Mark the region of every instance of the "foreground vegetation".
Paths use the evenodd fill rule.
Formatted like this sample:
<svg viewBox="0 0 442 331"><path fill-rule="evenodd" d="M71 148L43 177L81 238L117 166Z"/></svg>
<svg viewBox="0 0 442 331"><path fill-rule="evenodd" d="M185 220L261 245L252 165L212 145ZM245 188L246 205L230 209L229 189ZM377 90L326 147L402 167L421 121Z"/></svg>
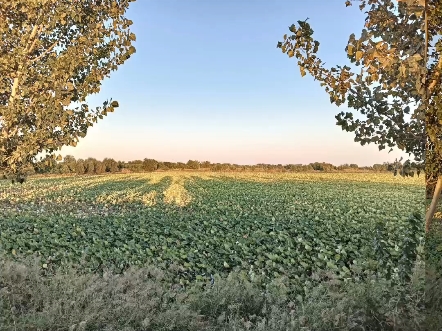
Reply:
<svg viewBox="0 0 442 331"><path fill-rule="evenodd" d="M0 288L3 330L344 330L437 330L440 307L440 285L434 281L429 304L424 301L425 276L422 264L423 214L424 179L395 177L389 174L300 173L296 174L163 172L147 174L127 174L81 177L32 178L19 187L4 181L0 187L0 235L1 263Z"/></svg>
<svg viewBox="0 0 442 331"><path fill-rule="evenodd" d="M25 265L0 260L0 330L42 331L65 330L149 331L154 330L238 330L294 331L367 330L437 331L442 324L441 281L433 281L424 301L424 287L429 284L421 266L417 267L410 282L406 287L381 279L370 279L364 282L350 282L338 284L329 281L308 290L308 294L302 301L290 297L286 281L277 280L265 291L257 284L240 273L231 273L228 278L217 278L213 284L206 287L192 286L185 291L178 287L171 286L164 272L153 267L132 268L123 275L76 274L75 269L50 277L41 275L39 262Z"/></svg>

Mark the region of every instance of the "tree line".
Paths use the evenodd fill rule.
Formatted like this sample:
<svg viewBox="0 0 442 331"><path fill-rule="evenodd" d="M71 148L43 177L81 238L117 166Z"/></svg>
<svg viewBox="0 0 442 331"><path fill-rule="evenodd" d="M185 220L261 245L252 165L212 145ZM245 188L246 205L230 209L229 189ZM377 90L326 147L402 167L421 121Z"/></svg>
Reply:
<svg viewBox="0 0 442 331"><path fill-rule="evenodd" d="M402 163L397 160L393 163L387 162L370 166L360 166L356 164L344 164L336 166L330 163L322 162L317 162L306 164L267 164L263 163L252 165L243 165L228 163L212 163L209 161L188 160L186 163L182 162L165 162L147 158L143 160L123 161L117 161L112 158L105 158L101 161L91 157L84 159L80 158L76 159L73 155L66 155L62 161L58 162L38 162L32 167L26 169L27 175L42 174L65 174L88 175L97 175L109 173L148 172L174 170L228 171L248 171L283 172L309 172L313 171L332 172L350 172L357 171L380 172L392 172L396 175L409 176L420 175L421 170L417 164L409 161Z"/></svg>

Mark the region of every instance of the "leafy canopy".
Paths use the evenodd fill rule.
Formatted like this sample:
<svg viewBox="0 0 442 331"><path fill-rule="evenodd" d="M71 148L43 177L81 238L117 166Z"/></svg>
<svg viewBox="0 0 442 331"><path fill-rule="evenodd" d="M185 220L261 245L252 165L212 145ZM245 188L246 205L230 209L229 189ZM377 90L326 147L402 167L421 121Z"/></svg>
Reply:
<svg viewBox="0 0 442 331"><path fill-rule="evenodd" d="M135 36L129 28L133 22L123 16L132 0L95 0L83 1L61 0L9 0L1 3L0 10L0 120L0 170L8 175L23 176L26 168L34 163L38 154L44 154L51 160L55 159L54 152L66 145L75 146L80 137L85 137L88 128L118 107L118 102L110 100L105 101L102 106L92 110L85 101L87 96L99 92L102 80L123 63L135 52L134 46Z"/></svg>
<svg viewBox="0 0 442 331"><path fill-rule="evenodd" d="M320 43L313 38L313 30L307 21L299 21L289 27L290 35L284 35L284 39L276 46L289 56L297 58L302 77L308 73L318 80L330 97L330 101L338 106L345 103L361 115L356 118L352 112L341 112L336 115L337 123L342 129L355 134L355 141L363 145L371 143L377 144L380 149L396 147L414 157L415 161L424 162L426 150L436 154L435 159L442 160L442 150L441 134L442 118L439 93L442 62L440 55L442 44L440 39L442 16L442 5L436 1L427 1L427 13L425 17L425 2L409 0L397 2L390 0L358 1L360 10L366 10L365 26L358 38L354 33L350 35L345 51L350 63L361 72L353 72L351 68L345 65L326 68L317 55ZM431 171L436 174L442 172L436 161ZM426 31L428 31L428 51L426 45ZM347 0L346 6L353 4Z"/></svg>

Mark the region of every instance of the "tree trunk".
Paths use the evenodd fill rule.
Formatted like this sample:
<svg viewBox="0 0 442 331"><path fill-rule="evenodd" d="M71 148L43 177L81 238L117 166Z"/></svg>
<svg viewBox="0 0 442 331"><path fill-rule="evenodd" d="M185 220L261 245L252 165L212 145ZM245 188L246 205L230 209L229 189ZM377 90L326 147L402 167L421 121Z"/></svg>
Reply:
<svg viewBox="0 0 442 331"><path fill-rule="evenodd" d="M440 196L441 196L442 188L442 176L439 176L436 185L433 195L432 201L426 215L426 224L425 228L427 233L429 232L433 218L437 208Z"/></svg>
<svg viewBox="0 0 442 331"><path fill-rule="evenodd" d="M432 199L434 193L437 180L435 177L431 177L430 174L426 173L425 172L426 194L426 200Z"/></svg>

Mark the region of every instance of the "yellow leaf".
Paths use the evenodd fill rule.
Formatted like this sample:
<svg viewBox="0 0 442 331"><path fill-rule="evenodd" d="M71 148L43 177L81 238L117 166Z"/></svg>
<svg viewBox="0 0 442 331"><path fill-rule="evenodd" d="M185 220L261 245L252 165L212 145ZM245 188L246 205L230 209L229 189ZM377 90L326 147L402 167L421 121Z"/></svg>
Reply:
<svg viewBox="0 0 442 331"><path fill-rule="evenodd" d="M356 61L358 61L362 58L363 52L362 51L358 51L357 50L356 54L355 58L356 56Z"/></svg>
<svg viewBox="0 0 442 331"><path fill-rule="evenodd" d="M348 50L347 52L349 56L352 56L354 52L354 46L352 45L348 45Z"/></svg>
<svg viewBox="0 0 442 331"><path fill-rule="evenodd" d="M406 67L403 65L401 65L399 69L400 71L400 73L402 77L406 77Z"/></svg>
<svg viewBox="0 0 442 331"><path fill-rule="evenodd" d="M416 61L421 61L419 60L423 59L421 55L417 53L413 55L413 57L415 60Z"/></svg>
<svg viewBox="0 0 442 331"><path fill-rule="evenodd" d="M294 51L293 50L289 50L287 53L290 58L294 56Z"/></svg>
<svg viewBox="0 0 442 331"><path fill-rule="evenodd" d="M306 74L304 67L300 67L301 76L304 77Z"/></svg>
<svg viewBox="0 0 442 331"><path fill-rule="evenodd" d="M283 37L285 41L287 38L287 34L283 34L285 35Z"/></svg>

